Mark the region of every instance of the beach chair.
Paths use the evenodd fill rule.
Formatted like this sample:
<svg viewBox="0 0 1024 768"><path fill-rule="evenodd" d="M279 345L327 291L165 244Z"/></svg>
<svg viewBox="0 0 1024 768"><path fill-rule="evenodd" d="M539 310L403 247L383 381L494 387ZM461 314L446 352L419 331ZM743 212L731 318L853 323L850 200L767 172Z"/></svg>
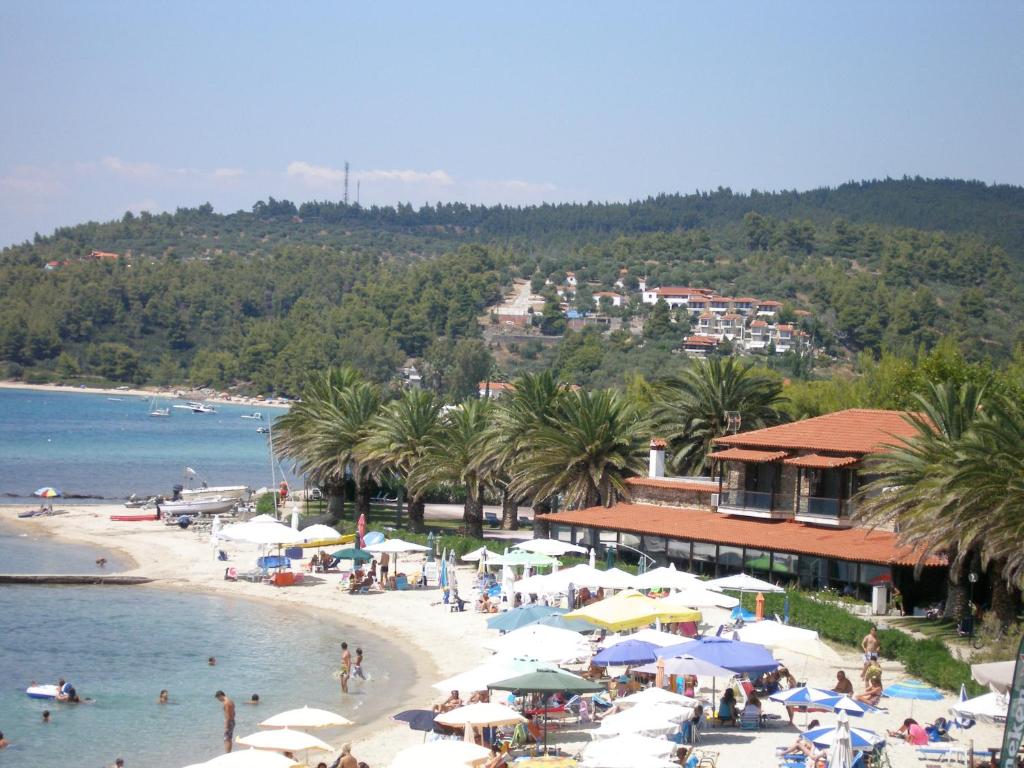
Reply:
<svg viewBox="0 0 1024 768"><path fill-rule="evenodd" d="M229 567L225 569L224 579L230 581L238 581L238 573L237 568L233 567Z"/></svg>
<svg viewBox="0 0 1024 768"><path fill-rule="evenodd" d="M484 513L484 521L492 528L498 528L500 525L500 521L496 513L490 512Z"/></svg>
<svg viewBox="0 0 1024 768"><path fill-rule="evenodd" d="M395 589L401 591L410 589L408 578L403 574L401 574L395 577Z"/></svg>
<svg viewBox="0 0 1024 768"><path fill-rule="evenodd" d="M761 726L761 715L756 707L746 706L741 710L739 724L741 730L759 730Z"/></svg>

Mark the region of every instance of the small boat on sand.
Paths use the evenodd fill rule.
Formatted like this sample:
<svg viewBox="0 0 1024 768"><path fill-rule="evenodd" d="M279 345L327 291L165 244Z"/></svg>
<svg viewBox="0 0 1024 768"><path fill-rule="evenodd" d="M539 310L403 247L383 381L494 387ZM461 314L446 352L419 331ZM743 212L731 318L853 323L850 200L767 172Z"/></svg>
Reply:
<svg viewBox="0 0 1024 768"><path fill-rule="evenodd" d="M159 504L161 512L166 516L173 517L184 515L218 514L227 512L236 506L239 498L233 497L223 497L221 498L187 500L163 502Z"/></svg>

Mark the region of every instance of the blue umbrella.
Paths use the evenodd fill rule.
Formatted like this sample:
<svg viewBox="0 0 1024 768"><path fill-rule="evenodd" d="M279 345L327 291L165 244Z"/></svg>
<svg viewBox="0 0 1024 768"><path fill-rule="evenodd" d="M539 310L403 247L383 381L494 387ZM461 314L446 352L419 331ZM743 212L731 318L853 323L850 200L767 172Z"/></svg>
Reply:
<svg viewBox="0 0 1024 768"><path fill-rule="evenodd" d="M612 665L621 666L651 663L656 660L659 647L651 643L638 640L627 640L602 650L593 657L592 664L599 666L607 666Z"/></svg>
<svg viewBox="0 0 1024 768"><path fill-rule="evenodd" d="M865 751L872 751L875 746L883 741L883 737L871 730L849 727L851 745L854 750ZM834 744L836 736L839 730L836 725L817 728L804 732L803 737L818 747L831 748Z"/></svg>
<svg viewBox="0 0 1024 768"><path fill-rule="evenodd" d="M413 709L398 713L392 717L393 720L407 723L411 730L427 732L434 730L434 718L435 714L432 710L418 709Z"/></svg>
<svg viewBox="0 0 1024 768"><path fill-rule="evenodd" d="M944 698L942 693L918 680L914 679L908 679L889 686L883 689L883 695L894 698L903 698L915 700L922 700L937 701Z"/></svg>
<svg viewBox="0 0 1024 768"><path fill-rule="evenodd" d="M554 615L567 613L568 609L557 607L537 605L531 605L504 612L488 619L487 628L507 632L535 623Z"/></svg>
<svg viewBox="0 0 1024 768"><path fill-rule="evenodd" d="M536 624L574 631L584 634L592 633L598 631L599 627L588 622L578 619L566 619L562 614L552 614L535 622Z"/></svg>
<svg viewBox="0 0 1024 768"><path fill-rule="evenodd" d="M448 569L448 564L446 559L442 558L440 563L439 584L439 588L445 589L449 586Z"/></svg>
<svg viewBox="0 0 1024 768"><path fill-rule="evenodd" d="M838 698L840 696L832 691L803 686L793 688L770 695L768 699L793 707L818 706L829 700Z"/></svg>
<svg viewBox="0 0 1024 768"><path fill-rule="evenodd" d="M685 644L685 653L739 673L755 675L771 671L778 668L780 664L764 645L716 637L705 637Z"/></svg>

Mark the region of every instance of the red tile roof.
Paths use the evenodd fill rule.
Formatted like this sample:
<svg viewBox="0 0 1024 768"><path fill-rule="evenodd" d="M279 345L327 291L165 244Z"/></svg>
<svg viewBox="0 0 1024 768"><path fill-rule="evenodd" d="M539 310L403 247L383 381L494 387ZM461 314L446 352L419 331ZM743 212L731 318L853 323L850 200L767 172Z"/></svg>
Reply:
<svg viewBox="0 0 1024 768"><path fill-rule="evenodd" d="M703 482L679 478L661 477L657 478L643 477L633 477L626 480L627 485L638 487L645 487L675 490L683 490L710 493L718 493L718 482Z"/></svg>
<svg viewBox="0 0 1024 768"><path fill-rule="evenodd" d="M659 295L682 296L686 296L694 294L704 294L708 289L693 288L689 287L664 286L654 289L654 292Z"/></svg>
<svg viewBox="0 0 1024 768"><path fill-rule="evenodd" d="M780 307L782 306L781 302L776 301L772 300L765 300L760 302L759 301L759 306L769 306Z"/></svg>
<svg viewBox="0 0 1024 768"><path fill-rule="evenodd" d="M711 454L711 458L715 460L739 461L753 463L765 463L779 460L787 456L786 451L768 451L750 450L738 448L731 448L726 450Z"/></svg>
<svg viewBox="0 0 1024 768"><path fill-rule="evenodd" d="M751 327L767 327L767 322L763 320L755 320L751 322Z"/></svg>
<svg viewBox="0 0 1024 768"><path fill-rule="evenodd" d="M800 456L789 458L784 460L784 464L803 468L818 469L827 469L847 467L857 463L861 460L861 456L827 456L815 454Z"/></svg>
<svg viewBox="0 0 1024 768"><path fill-rule="evenodd" d="M740 446L751 448L764 448L834 452L845 454L861 454L881 452L888 446L899 444L901 438L908 438L916 434L916 429L904 419L905 412L888 410L850 409L792 423L718 438L714 442L719 445Z"/></svg>
<svg viewBox="0 0 1024 768"><path fill-rule="evenodd" d="M716 346L719 342L717 338L699 335L694 335L686 338L684 343L705 346Z"/></svg>
<svg viewBox="0 0 1024 768"><path fill-rule="evenodd" d="M894 533L859 528L841 529L824 528L791 521L751 520L708 511L651 505L619 503L610 508L599 507L555 513L539 517L545 522L691 540L887 565L915 565L919 559L917 551L899 545ZM946 564L942 558L932 557L924 561L927 566L940 566Z"/></svg>

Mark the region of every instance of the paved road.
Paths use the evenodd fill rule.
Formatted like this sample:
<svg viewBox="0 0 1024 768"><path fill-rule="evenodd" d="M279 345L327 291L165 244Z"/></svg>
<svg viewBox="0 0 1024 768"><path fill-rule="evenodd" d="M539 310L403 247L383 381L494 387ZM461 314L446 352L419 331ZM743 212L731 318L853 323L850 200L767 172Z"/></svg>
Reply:
<svg viewBox="0 0 1024 768"><path fill-rule="evenodd" d="M462 520L463 506L459 504L425 504L425 520ZM485 538L495 538L525 540L533 537L532 528L519 531L507 531L485 528ZM495 513L500 519L501 513L501 506L491 505L485 505L482 510L486 513ZM533 519L533 510L527 506L520 506L518 516Z"/></svg>

